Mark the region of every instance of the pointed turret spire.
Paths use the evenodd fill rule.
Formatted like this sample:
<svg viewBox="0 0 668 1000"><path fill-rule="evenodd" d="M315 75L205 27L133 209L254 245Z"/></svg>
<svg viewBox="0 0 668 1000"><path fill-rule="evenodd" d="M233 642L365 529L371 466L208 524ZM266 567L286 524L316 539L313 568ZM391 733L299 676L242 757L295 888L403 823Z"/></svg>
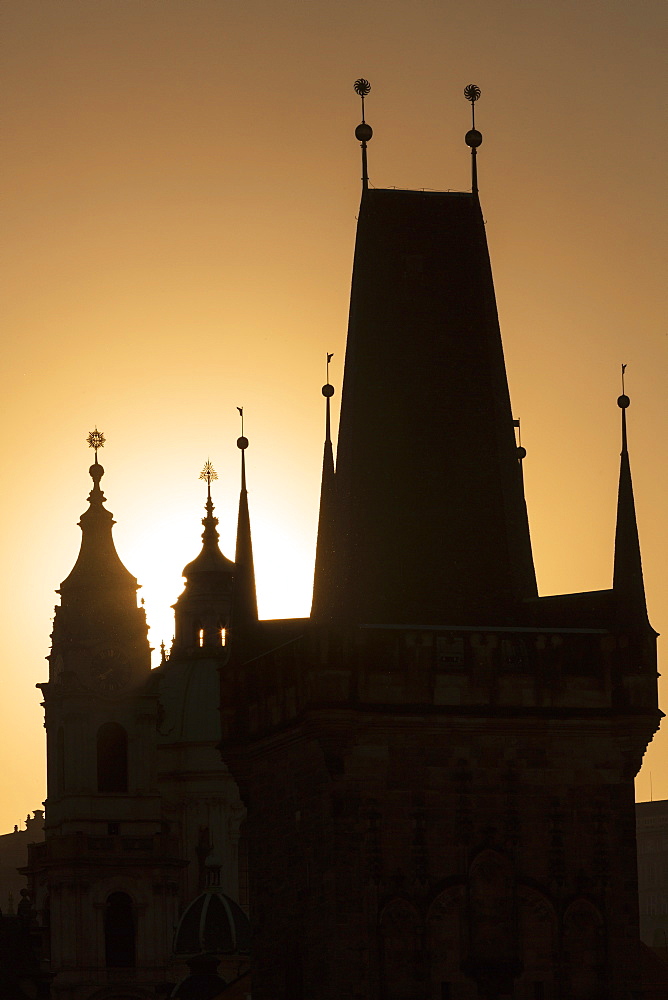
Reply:
<svg viewBox="0 0 668 1000"><path fill-rule="evenodd" d="M249 441L244 435L243 424L243 407L237 407L241 420L241 434L236 443L241 452L241 483L238 518L235 563L235 574L232 625L243 626L257 621L258 617L253 555L246 481L245 454Z"/></svg>
<svg viewBox="0 0 668 1000"><path fill-rule="evenodd" d="M211 652L213 648L221 649L225 644L225 632L230 622L232 583L235 565L219 549L218 518L214 516L214 506L211 494L211 481L219 479L211 463L208 459L199 477L207 483L207 499L205 503L205 516L202 520L202 549L198 556L183 568L182 574L186 580L185 589L174 606L175 616L175 635L172 651L172 655L198 648Z"/></svg>
<svg viewBox="0 0 668 1000"><path fill-rule="evenodd" d="M618 599L618 618L626 624L648 625L641 557L627 440L626 411L631 402L624 390L624 376L626 365L622 365L622 392L617 401L621 411L621 432L622 446L620 462L613 581L613 589Z"/></svg>
<svg viewBox="0 0 668 1000"><path fill-rule="evenodd" d="M329 365L334 354L327 354L326 371L326 382L321 389L326 402L325 434L321 486L320 505L316 552L313 600L311 613L313 618L321 618L328 605L327 594L331 585L334 554L334 515L335 493L335 475L331 434L331 409L330 402L335 391L329 380Z"/></svg>
<svg viewBox="0 0 668 1000"><path fill-rule="evenodd" d="M362 111L362 122L356 127L355 134L356 138L360 141L362 156L362 181L363 191L368 190L369 183L368 176L367 153L367 144L373 135L373 129L365 122L365 111L364 104L365 98L370 92L371 86L368 80L361 78L354 82L354 90L361 97Z"/></svg>

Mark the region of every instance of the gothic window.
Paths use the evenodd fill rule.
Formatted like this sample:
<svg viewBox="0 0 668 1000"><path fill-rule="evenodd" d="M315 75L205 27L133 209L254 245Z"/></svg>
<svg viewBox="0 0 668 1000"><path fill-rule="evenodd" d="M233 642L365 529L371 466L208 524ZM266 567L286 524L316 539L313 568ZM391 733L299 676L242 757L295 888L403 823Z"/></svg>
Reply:
<svg viewBox="0 0 668 1000"><path fill-rule="evenodd" d="M518 925L520 940L520 949L523 972L518 984L532 1000L551 1000L556 989L554 977L554 971L557 966L558 928L556 912L550 900L542 893L530 886L520 885L517 892Z"/></svg>
<svg viewBox="0 0 668 1000"><path fill-rule="evenodd" d="M104 916L105 954L106 966L112 968L126 968L135 966L135 919L134 908L130 896L123 892L114 892L107 898Z"/></svg>
<svg viewBox="0 0 668 1000"><path fill-rule="evenodd" d="M111 722L102 725L98 731L97 738L97 783L99 792L108 792L123 793L128 791L128 740L126 731L119 723Z"/></svg>

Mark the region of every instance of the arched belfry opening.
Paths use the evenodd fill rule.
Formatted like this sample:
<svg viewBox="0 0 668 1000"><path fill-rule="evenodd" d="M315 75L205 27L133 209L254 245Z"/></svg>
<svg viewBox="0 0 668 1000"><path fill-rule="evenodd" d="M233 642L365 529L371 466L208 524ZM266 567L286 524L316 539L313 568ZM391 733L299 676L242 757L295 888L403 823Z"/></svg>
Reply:
<svg viewBox="0 0 668 1000"><path fill-rule="evenodd" d="M136 959L135 939L136 934L134 906L131 897L125 892L114 892L106 899L104 915L105 963L108 968L128 968L136 966Z"/></svg>
<svg viewBox="0 0 668 1000"><path fill-rule="evenodd" d="M97 786L99 792L124 793L128 792L128 739L126 730L118 723L114 722L104 723L99 729L97 736Z"/></svg>

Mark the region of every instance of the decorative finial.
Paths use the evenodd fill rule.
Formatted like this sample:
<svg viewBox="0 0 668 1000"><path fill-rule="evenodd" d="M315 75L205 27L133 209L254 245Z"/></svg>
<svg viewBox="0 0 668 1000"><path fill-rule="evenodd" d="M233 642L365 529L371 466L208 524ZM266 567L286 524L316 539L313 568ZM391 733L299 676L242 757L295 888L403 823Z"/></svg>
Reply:
<svg viewBox="0 0 668 1000"><path fill-rule="evenodd" d="M211 500L211 481L219 478L209 459L208 458L199 477L199 479L207 481L207 490L208 500Z"/></svg>
<svg viewBox="0 0 668 1000"><path fill-rule="evenodd" d="M104 447L105 441L104 434L95 427L94 431L89 432L87 439L88 446L94 449L95 453L95 460L97 464L97 453L98 449Z"/></svg>
<svg viewBox="0 0 668 1000"><path fill-rule="evenodd" d="M622 363L621 368L621 377L622 395L619 396L617 401L620 408L625 409L630 405L630 398L625 393L625 372L627 365Z"/></svg>
<svg viewBox="0 0 668 1000"><path fill-rule="evenodd" d="M360 78L354 82L354 90L360 96L362 104L362 120L355 130L355 136L360 142L362 153L362 178L363 190L368 190L367 148L367 142L373 137L373 129L365 122L365 109L364 104L365 98L370 93L371 87L369 81L363 78Z"/></svg>
<svg viewBox="0 0 668 1000"><path fill-rule="evenodd" d="M244 426L243 407L237 407L241 420L241 436L237 440L237 447L243 451L247 448L249 444L248 440L244 435Z"/></svg>
<svg viewBox="0 0 668 1000"><path fill-rule="evenodd" d="M90 495L89 500L95 499L99 501L104 499L100 490L99 484L104 473L104 468L98 461L97 455L98 449L104 447L105 441L104 434L95 427L94 431L89 432L87 439L88 446L94 449L95 455L95 459L94 463L89 469L89 473L94 483L94 488Z"/></svg>
<svg viewBox="0 0 668 1000"><path fill-rule="evenodd" d="M513 425L517 430L517 441L516 454L521 466L521 464L527 453L525 448L522 446L521 435L521 423L519 418L515 418L513 421Z"/></svg>
<svg viewBox="0 0 668 1000"><path fill-rule="evenodd" d="M331 437L330 399L334 395L335 391L334 387L329 383L329 366L334 353L326 353L326 382L321 391L326 400L326 442L331 442Z"/></svg>
<svg viewBox="0 0 668 1000"><path fill-rule="evenodd" d="M471 103L472 119L472 126L465 136L465 143L471 148L472 160L472 192L476 195L478 191L477 180L477 148L482 144L482 134L475 128L475 104L481 95L481 90L477 85L469 84L464 89L464 97Z"/></svg>
<svg viewBox="0 0 668 1000"><path fill-rule="evenodd" d="M627 439L626 410L630 405L630 398L625 392L625 372L627 365L622 363L621 368L621 379L622 393L617 400L618 405L622 411L622 454L626 453L628 448Z"/></svg>

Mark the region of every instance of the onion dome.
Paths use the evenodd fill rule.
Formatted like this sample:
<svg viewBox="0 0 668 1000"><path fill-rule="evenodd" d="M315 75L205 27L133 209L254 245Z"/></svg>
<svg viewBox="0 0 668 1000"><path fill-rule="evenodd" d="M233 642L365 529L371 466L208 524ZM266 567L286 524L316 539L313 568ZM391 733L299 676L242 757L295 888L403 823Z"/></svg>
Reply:
<svg viewBox="0 0 668 1000"><path fill-rule="evenodd" d="M212 858L207 863L207 888L188 905L179 922L174 939L174 953L179 956L192 956L204 954L231 954L250 951L250 921L240 906L223 892L220 886L220 865Z"/></svg>
<svg viewBox="0 0 668 1000"><path fill-rule="evenodd" d="M205 505L206 515L202 520L204 530L201 537L203 543L201 552L196 558L184 567L182 575L188 580L200 574L220 573L230 575L234 572L234 563L224 556L219 547L218 518L213 516L214 506L211 497L211 481L217 478L217 474L208 460L199 478L207 480L207 500Z"/></svg>
<svg viewBox="0 0 668 1000"><path fill-rule="evenodd" d="M175 638L171 656L181 653L188 654L195 648L209 653L213 650L221 651L225 644L225 632L229 623L232 594L232 583L235 567L234 563L223 554L219 547L218 518L214 516L214 506L211 496L211 481L218 476L208 460L200 476L207 484L206 514L203 519L202 548L198 556L183 568L182 572L186 580L185 589L174 606L175 616Z"/></svg>
<svg viewBox="0 0 668 1000"><path fill-rule="evenodd" d="M82 608L97 603L101 599L123 602L134 608L136 604L137 579L125 568L118 555L112 538L113 516L104 506L105 497L99 485L105 470L97 460L97 453L94 462L89 471L94 485L88 497L89 508L81 517L79 522L82 532L81 548L75 566L60 586L61 603L63 607L75 603Z"/></svg>

